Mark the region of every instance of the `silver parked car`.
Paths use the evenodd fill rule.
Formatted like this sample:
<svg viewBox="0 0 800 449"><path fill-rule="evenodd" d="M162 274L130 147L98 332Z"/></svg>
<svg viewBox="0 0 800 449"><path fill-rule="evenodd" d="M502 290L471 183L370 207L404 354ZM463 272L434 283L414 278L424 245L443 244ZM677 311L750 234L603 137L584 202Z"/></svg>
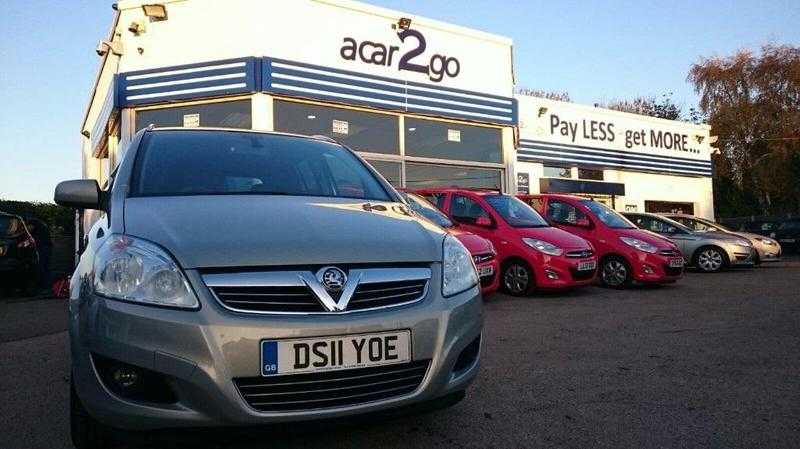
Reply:
<svg viewBox="0 0 800 449"><path fill-rule="evenodd" d="M666 217L676 221L684 225L697 232L720 233L732 235L740 237L749 240L756 251L754 263L759 264L763 262L773 262L781 260L782 249L779 243L774 239L757 234L744 232L734 231L718 223L708 220L690 215L680 214L662 214Z"/></svg>
<svg viewBox="0 0 800 449"><path fill-rule="evenodd" d="M411 212L394 189L351 150L329 140L274 133L202 129L145 129L136 134L104 192L94 180L65 181L56 188L55 202L71 207L102 210L105 215L89 230L88 245L72 278L70 308L72 440L78 448L104 448L112 427L138 430L179 427L246 425L341 417L415 405L447 406L459 401L478 371L483 315L478 279L470 254L458 240Z"/></svg>
<svg viewBox="0 0 800 449"><path fill-rule="evenodd" d="M753 266L755 252L750 241L743 238L727 234L699 233L673 220L659 215L648 213L624 213L625 216L640 228L651 231L676 243L680 248L686 262L704 272L717 272L726 267L743 266Z"/></svg>

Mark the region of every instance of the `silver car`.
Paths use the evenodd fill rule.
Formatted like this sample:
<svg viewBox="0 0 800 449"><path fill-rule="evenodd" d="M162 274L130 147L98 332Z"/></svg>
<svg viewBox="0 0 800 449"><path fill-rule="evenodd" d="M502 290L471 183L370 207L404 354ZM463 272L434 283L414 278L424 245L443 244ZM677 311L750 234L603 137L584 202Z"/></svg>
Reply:
<svg viewBox="0 0 800 449"><path fill-rule="evenodd" d="M180 427L246 425L341 417L415 405L445 406L459 401L478 371L483 315L478 279L471 256L461 243L430 223L410 213L396 191L352 150L326 139L248 131L197 129L145 129L136 134L104 192L94 180L65 181L56 188L55 202L72 207L104 212L88 233L88 243L71 281L70 318L72 439L79 449L104 447L113 428L139 430Z"/></svg>
<svg viewBox="0 0 800 449"><path fill-rule="evenodd" d="M715 222L694 216L681 214L662 214L666 217L676 221L690 228L697 232L720 233L732 235L747 239L751 242L756 251L754 263L759 264L763 262L773 262L781 260L782 249L779 243L774 239L757 234L730 230L724 226Z"/></svg>
<svg viewBox="0 0 800 449"><path fill-rule="evenodd" d="M653 232L674 242L680 248L686 262L704 272L717 272L727 267L746 266L752 266L754 262L755 252L749 240L734 235L696 232L685 226L673 220L659 215L648 213L624 213L625 216L640 228Z"/></svg>

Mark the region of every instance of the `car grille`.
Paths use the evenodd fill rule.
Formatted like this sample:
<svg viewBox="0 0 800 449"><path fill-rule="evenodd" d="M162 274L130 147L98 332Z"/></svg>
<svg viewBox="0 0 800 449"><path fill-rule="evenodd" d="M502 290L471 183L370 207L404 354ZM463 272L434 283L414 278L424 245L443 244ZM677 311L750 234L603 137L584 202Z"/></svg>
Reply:
<svg viewBox="0 0 800 449"><path fill-rule="evenodd" d="M573 258L585 258L590 257L593 255L593 251L588 249L584 250L580 250L570 251L566 253L566 257Z"/></svg>
<svg viewBox="0 0 800 449"><path fill-rule="evenodd" d="M431 268L414 267L351 269L349 273L350 279L342 292L326 291L312 270L304 271L272 271L208 272L203 274L203 281L222 306L234 311L244 313L293 313L297 314L320 313L341 313L404 305L422 300L426 295L431 276ZM348 301L343 301L341 297L349 291L351 295Z"/></svg>
<svg viewBox="0 0 800 449"><path fill-rule="evenodd" d="M212 290L221 303L233 309L263 312L324 312L325 310L311 291L306 286L291 286L287 287L277 286L260 286L258 287L213 287Z"/></svg>
<svg viewBox="0 0 800 449"><path fill-rule="evenodd" d="M682 256L681 252L677 250L661 250L660 249L659 254L663 256L673 256L677 257L678 256Z"/></svg>
<svg viewBox="0 0 800 449"><path fill-rule="evenodd" d="M234 383L244 399L252 408L264 412L290 412L348 406L389 399L411 393L419 387L428 369L429 360L394 365L303 374L242 378L234 378Z"/></svg>
<svg viewBox="0 0 800 449"><path fill-rule="evenodd" d="M485 254L473 255L473 260L475 264L479 264L494 259L495 255L491 253L487 253Z"/></svg>
<svg viewBox="0 0 800 449"><path fill-rule="evenodd" d="M360 284L356 290L348 305L348 310L359 310L377 307L382 307L392 305L397 305L419 299L424 296L427 285L427 280L414 280L410 281L400 281L365 284Z"/></svg>

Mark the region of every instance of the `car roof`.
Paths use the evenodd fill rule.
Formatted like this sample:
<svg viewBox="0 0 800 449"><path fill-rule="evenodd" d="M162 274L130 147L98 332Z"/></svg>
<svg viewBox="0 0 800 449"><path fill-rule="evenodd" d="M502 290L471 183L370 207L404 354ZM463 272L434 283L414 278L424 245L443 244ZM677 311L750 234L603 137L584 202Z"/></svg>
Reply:
<svg viewBox="0 0 800 449"><path fill-rule="evenodd" d="M456 187L432 187L430 188L405 188L400 190L406 191L410 193L427 192L463 192L472 193L478 195L509 195L503 193L499 190L489 189L476 189Z"/></svg>
<svg viewBox="0 0 800 449"><path fill-rule="evenodd" d="M247 129L216 127L195 127L191 128L181 127L159 127L152 126L144 128L145 132L181 131L199 131L222 132L226 132L249 133L267 135L302 138L306 139L319 141L342 145L344 145L329 136L319 135L307 135L294 133Z"/></svg>
<svg viewBox="0 0 800 449"><path fill-rule="evenodd" d="M568 199L578 201L588 199L588 198L583 197L575 195L555 193L540 193L538 194L524 194L518 195L524 197L543 197L559 199Z"/></svg>

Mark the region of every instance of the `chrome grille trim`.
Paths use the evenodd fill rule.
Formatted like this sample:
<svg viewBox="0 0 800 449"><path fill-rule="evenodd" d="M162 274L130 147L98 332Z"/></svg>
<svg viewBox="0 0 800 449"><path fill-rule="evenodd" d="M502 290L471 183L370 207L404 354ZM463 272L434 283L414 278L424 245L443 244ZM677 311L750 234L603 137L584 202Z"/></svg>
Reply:
<svg viewBox="0 0 800 449"><path fill-rule="evenodd" d="M584 249L586 250L577 250L569 251L566 253L566 257L573 258L583 258L590 257L594 254L592 250L588 249Z"/></svg>
<svg viewBox="0 0 800 449"><path fill-rule="evenodd" d="M330 311L326 306L325 290L315 282L314 272L304 270L215 273L203 274L202 279L218 303L223 307L234 312L251 314L292 315L326 314L337 315L404 306L421 301L427 294L432 274L431 268L402 268L351 269L347 276L355 281L348 285L342 295L350 295L348 302L355 306L353 310ZM283 307L290 306L294 303L290 298L298 298L297 306L308 308L314 308L319 310L253 310L256 306L260 305L267 309L270 305ZM374 306L363 306L364 303L390 300L396 297L399 302ZM406 285L388 285L373 289L368 289L370 284L406 283ZM387 293L376 298L362 296L382 292ZM290 293L272 292L268 289L284 289Z"/></svg>

